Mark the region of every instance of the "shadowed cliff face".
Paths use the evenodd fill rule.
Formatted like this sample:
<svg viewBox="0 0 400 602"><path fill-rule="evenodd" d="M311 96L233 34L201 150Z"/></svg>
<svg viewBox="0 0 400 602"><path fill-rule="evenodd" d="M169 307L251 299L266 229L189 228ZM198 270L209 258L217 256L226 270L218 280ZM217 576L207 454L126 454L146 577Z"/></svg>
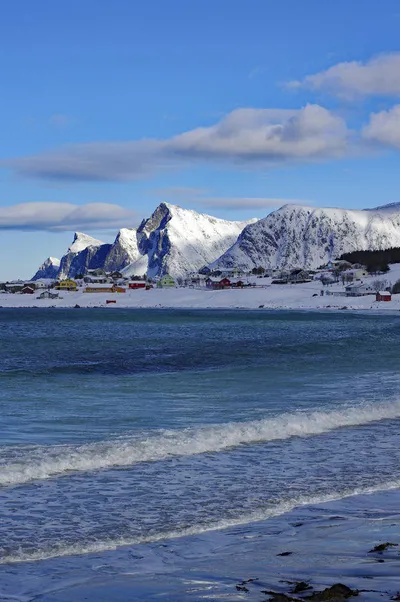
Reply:
<svg viewBox="0 0 400 602"><path fill-rule="evenodd" d="M111 244L103 244L98 247L90 246L83 250L77 253L69 253L62 258L59 272L57 278L75 277L78 274L83 274L89 269L103 268L105 260L112 246Z"/></svg>
<svg viewBox="0 0 400 602"><path fill-rule="evenodd" d="M119 271L140 257L137 241L137 231L133 228L122 228L119 232L105 259L104 266L105 271Z"/></svg>

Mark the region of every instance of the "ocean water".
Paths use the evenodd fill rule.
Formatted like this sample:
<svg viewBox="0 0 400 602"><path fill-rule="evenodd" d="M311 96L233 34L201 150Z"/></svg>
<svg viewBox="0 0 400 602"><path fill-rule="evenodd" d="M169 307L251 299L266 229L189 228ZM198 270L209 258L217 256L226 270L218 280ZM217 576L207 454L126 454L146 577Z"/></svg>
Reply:
<svg viewBox="0 0 400 602"><path fill-rule="evenodd" d="M271 311L51 310L0 310L0 599L28 600L49 588L54 575L48 570L66 559L76 561L80 580L91 577L93 557L136 544L162 542L177 537L263 520L283 513L299 505L338 499L355 494L393 489L400 486L400 318L396 316ZM20 584L30 573L29 587Z"/></svg>

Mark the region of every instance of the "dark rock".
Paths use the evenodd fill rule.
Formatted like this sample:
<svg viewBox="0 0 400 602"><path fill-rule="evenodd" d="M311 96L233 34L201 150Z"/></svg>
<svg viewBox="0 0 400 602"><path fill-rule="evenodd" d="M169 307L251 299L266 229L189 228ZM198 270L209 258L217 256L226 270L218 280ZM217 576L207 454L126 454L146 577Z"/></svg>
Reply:
<svg viewBox="0 0 400 602"><path fill-rule="evenodd" d="M260 305L259 307L260 309L265 307L263 306L265 305Z"/></svg>
<svg viewBox="0 0 400 602"><path fill-rule="evenodd" d="M274 591L263 591L262 593L268 594L271 596L268 600L268 602L298 602L299 599L293 598L285 594L273 592Z"/></svg>
<svg viewBox="0 0 400 602"><path fill-rule="evenodd" d="M358 590L351 590L350 588L343 584L338 583L326 589L321 592L317 592L305 598L314 602L323 602L327 601L332 602L344 602L348 599L352 597L358 596Z"/></svg>
<svg viewBox="0 0 400 602"><path fill-rule="evenodd" d="M277 554L277 556L284 556L282 557L288 556L293 554L294 553L290 551L287 551Z"/></svg>
<svg viewBox="0 0 400 602"><path fill-rule="evenodd" d="M375 546L374 548L369 551L369 553L381 553L390 547L396 547L399 545L396 543L386 542Z"/></svg>
<svg viewBox="0 0 400 602"><path fill-rule="evenodd" d="M243 585L236 585L237 592L238 591L250 592L249 591L249 589Z"/></svg>
<svg viewBox="0 0 400 602"><path fill-rule="evenodd" d="M298 582L292 590L292 593L299 593L312 589L312 585L311 587L307 582L301 581L303 582Z"/></svg>
<svg viewBox="0 0 400 602"><path fill-rule="evenodd" d="M82 307L78 304L77 304L73 307L75 308L79 308Z"/></svg>

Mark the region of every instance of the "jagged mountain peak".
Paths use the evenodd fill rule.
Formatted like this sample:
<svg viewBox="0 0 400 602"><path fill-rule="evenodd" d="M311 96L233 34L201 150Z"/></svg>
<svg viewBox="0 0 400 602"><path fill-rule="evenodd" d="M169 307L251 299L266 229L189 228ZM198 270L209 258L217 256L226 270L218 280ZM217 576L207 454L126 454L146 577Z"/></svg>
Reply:
<svg viewBox="0 0 400 602"><path fill-rule="evenodd" d="M31 280L48 279L56 279L59 270L60 264L60 259L53 257L48 257L39 268Z"/></svg>
<svg viewBox="0 0 400 602"><path fill-rule="evenodd" d="M68 252L77 253L85 249L90 246L94 246L96 247L105 243L91 236L81 232L75 232L73 241L69 248L68 247Z"/></svg>
<svg viewBox="0 0 400 602"><path fill-rule="evenodd" d="M249 222L236 222L221 219L168 203L161 203L147 220L143 220L137 231L137 241L141 258L126 268L123 274L142 274L146 272L151 277L157 277L169 272L173 276L183 276L189 272L195 271L217 258L222 253L234 242L241 231Z"/></svg>

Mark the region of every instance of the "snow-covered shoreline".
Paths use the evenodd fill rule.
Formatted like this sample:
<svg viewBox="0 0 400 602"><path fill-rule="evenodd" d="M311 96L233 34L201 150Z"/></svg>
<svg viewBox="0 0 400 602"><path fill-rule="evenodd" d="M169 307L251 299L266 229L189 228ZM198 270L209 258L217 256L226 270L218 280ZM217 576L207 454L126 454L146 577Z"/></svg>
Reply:
<svg viewBox="0 0 400 602"><path fill-rule="evenodd" d="M393 295L391 302L377 302L374 294L360 297L351 297L327 295L333 289L327 288L321 297L322 285L316 281L304 284L270 285L263 287L253 287L238 289L215 290L184 288L138 290L127 289L126 293L91 293L62 291L59 299L38 299L39 294L13 294L5 293L0 296L0 308L73 308L77 306L84 308L105 307L114 308L149 309L249 309L326 310L356 310L386 312L400 311L400 295ZM116 303L107 304L111 300Z"/></svg>

